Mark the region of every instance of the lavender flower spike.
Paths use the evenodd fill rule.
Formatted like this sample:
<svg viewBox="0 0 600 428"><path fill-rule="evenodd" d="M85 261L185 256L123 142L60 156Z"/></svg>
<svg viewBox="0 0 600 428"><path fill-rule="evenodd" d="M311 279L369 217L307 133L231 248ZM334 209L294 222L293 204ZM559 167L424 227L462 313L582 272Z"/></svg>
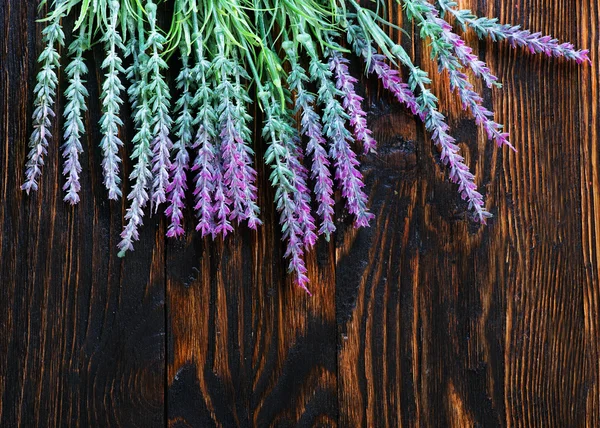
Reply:
<svg viewBox="0 0 600 428"><path fill-rule="evenodd" d="M323 106L323 114L324 132L330 141L329 157L335 161L336 175L342 189L342 195L346 200L346 206L349 212L355 215L355 227L363 227L368 226L370 221L374 216L367 208L368 197L362 189L364 185L362 175L357 167L359 163L356 159L356 155L352 150L349 143L353 141L351 133L347 130L345 124L347 116L340 102L334 96L341 94L331 79L331 72L328 67L320 61L310 36L306 33L301 33L299 39L309 54L310 60L310 74L319 87L318 94L319 101Z"/></svg>
<svg viewBox="0 0 600 428"><path fill-rule="evenodd" d="M148 83L148 55L142 51L137 59L134 55L134 62L129 71L130 79L139 79L141 84L135 87L131 94L131 100L136 99L134 121L137 131L132 141L134 148L131 157L135 162L133 171L130 176L133 185L127 199L132 202L125 215L126 224L121 234L122 239L118 246L120 250L119 256L123 257L127 251L133 250L133 242L139 239L138 229L143 223L144 209L149 199L148 191L152 180L151 165L152 150L150 146L152 137L151 128L151 109L147 87Z"/></svg>
<svg viewBox="0 0 600 428"><path fill-rule="evenodd" d="M294 201L296 205L298 221L302 226L303 240L304 245L307 249L313 246L317 240L317 236L314 232L315 229L314 220L311 213L311 202L310 191L307 185L308 172L303 163L304 155L301 146L301 140L299 136L295 136L289 145L291 152L295 155L289 158L289 164L292 171L296 176L296 189Z"/></svg>
<svg viewBox="0 0 600 428"><path fill-rule="evenodd" d="M427 131L431 133L433 141L440 149L442 162L450 168L449 178L459 185L459 191L462 198L468 201L469 208L475 211L476 220L484 224L492 215L485 209L482 195L478 192L473 176L464 162L464 158L458 154L459 149L454 140L448 133L449 126L445 122L445 118L437 109L437 99L431 92L426 85L430 83L427 73L415 66L402 46L395 44L390 51L410 70L409 86L412 93L418 88L421 93L417 99L420 111L420 115L423 119ZM363 30L360 26L347 22L347 29L348 39L357 52L361 52L369 62L368 50L364 49L366 39Z"/></svg>
<svg viewBox="0 0 600 428"><path fill-rule="evenodd" d="M211 78L211 62L204 57L204 44L196 16L194 14L193 23L194 36L196 40L195 47L195 56L196 62L192 73L196 78L196 84L197 88L194 103L199 110L193 124L199 127L192 148L196 151L197 155L192 168L196 172L194 189L195 203L194 209L199 220L195 230L200 231L202 237L215 234L215 226L213 208L213 196L215 188L215 170L217 166L215 156L216 150L213 143L216 133L216 113L213 107L213 91L209 82Z"/></svg>
<svg viewBox="0 0 600 428"><path fill-rule="evenodd" d="M356 31L356 27L351 25L348 31L348 39L351 44L356 55L363 58L367 65L368 69L368 73L375 73L385 89L389 90L400 103L406 105L413 114L419 116L424 119L414 93L408 85L402 81L397 70L390 67L385 61L386 57L384 55L378 54L372 45Z"/></svg>
<svg viewBox="0 0 600 428"><path fill-rule="evenodd" d="M363 100L355 91L354 85L358 80L350 75L348 69L347 65L349 61L345 58L338 51L330 50L329 66L331 70L335 74L337 88L343 92L343 105L350 117L350 123L354 130L354 134L357 140L363 143L364 154L374 150L377 144L375 140L372 136L372 132L367 126L366 113L362 108L361 104Z"/></svg>
<svg viewBox="0 0 600 428"><path fill-rule="evenodd" d="M311 219L310 213L299 212L302 208L296 204L301 198L297 194L302 187L299 182L298 168L294 165L298 160L294 158L294 143L290 144L294 131L292 127L281 115L282 108L274 94L273 86L269 84L265 87L259 86L259 96L265 112L266 117L263 129L263 136L269 143L265 156L265 162L273 168L269 178L276 191L275 196L276 207L280 214L280 224L282 228L282 240L286 242L286 250L284 256L289 259L288 272L295 272L297 284L310 295L307 285L309 281L304 260L304 248L306 244L304 237L304 231L309 229L306 224L301 224L302 220Z"/></svg>
<svg viewBox="0 0 600 428"><path fill-rule="evenodd" d="M462 38L456 34L452 32L452 27L445 21L436 17L436 20L443 29L443 39L452 45L454 53L461 63L472 70L475 76L483 79L489 89L493 86L499 87L503 86L498 81L497 77L493 75L485 63L472 53L472 48L468 46Z"/></svg>
<svg viewBox="0 0 600 428"><path fill-rule="evenodd" d="M189 66L189 58L186 51L186 46L181 47L183 67L177 79L177 87L182 91L182 95L176 103L176 109L179 113L175 125L175 133L178 138L174 146L175 156L171 168L171 173L170 182L167 189L168 193L168 200L169 204L165 212L171 221L167 233L167 237L179 237L184 234L184 230L182 226L183 212L185 193L187 186L186 172L189 167L190 158L188 152L188 148L191 144L193 129L193 122L192 113L194 97L192 95L192 88L194 77Z"/></svg>
<svg viewBox="0 0 600 428"><path fill-rule="evenodd" d="M214 148L211 142L211 138L204 125L200 125L193 148L197 150L197 156L193 166L192 170L197 172L195 179L195 187L194 192L196 203L194 207L198 218L198 223L195 230L200 231L202 237L215 234L215 227L213 209L213 201L212 196L215 189L215 161Z"/></svg>
<svg viewBox="0 0 600 428"><path fill-rule="evenodd" d="M301 112L301 131L308 138L307 153L312 158L311 169L311 177L315 182L314 192L318 204L317 213L321 218L321 224L318 233L324 235L328 242L331 235L336 229L333 219L334 210L333 189L333 183L329 169L330 164L326 148L327 142L323 135L323 130L319 115L314 110L315 97L305 89L304 83L310 80L305 70L298 61L297 45L289 41L285 41L282 46L286 52L291 66L291 70L288 76L289 89L296 92L295 102L296 112Z"/></svg>
<svg viewBox="0 0 600 428"><path fill-rule="evenodd" d="M37 83L34 90L36 97L34 102L35 108L33 114L33 131L29 143L30 149L26 166L26 182L20 187L27 192L38 190L38 179L41 174L41 168L44 164L43 157L47 153L48 141L50 135L50 118L54 116L53 108L55 92L58 81L56 70L60 65L59 61L60 57L55 45L64 45L64 33L60 24L61 15L52 19L51 23L43 30L43 40L47 45L38 59L42 66L37 76Z"/></svg>
<svg viewBox="0 0 600 428"><path fill-rule="evenodd" d="M224 238L230 232L234 230L229 220L231 209L230 210L231 201L227 194L227 189L223 175L224 175L223 159L218 150L215 156L215 163L213 173L213 179L215 184L214 197L214 204L212 208L212 211L215 218L215 225L212 234L213 239L215 239L217 235L222 234Z"/></svg>
<svg viewBox="0 0 600 428"><path fill-rule="evenodd" d="M221 132L221 154L223 161L224 175L227 197L231 202L231 211L229 216L232 221L237 219L238 225L241 221L248 220L248 226L252 229L256 229L262 222L258 219L259 209L256 203L257 191L255 184L257 174L252 165L251 155L254 153L247 143L251 138L251 133L247 125L251 119L246 110L246 105L251 102L246 89L242 86L241 79L251 80L245 70L236 58L227 58L224 54L224 43L220 45L219 52L214 61L215 67L219 70L221 81L216 90L221 98L218 108ZM233 81L229 79L233 76Z"/></svg>
<svg viewBox="0 0 600 428"><path fill-rule="evenodd" d="M170 104L170 95L168 86L163 77L161 71L167 68L167 64L160 54L167 39L156 29L156 5L149 0L146 7L150 29L146 45L149 55L147 67L150 69L149 90L153 92L149 103L152 107L152 118L154 138L152 142L153 157L152 162L152 170L154 177L152 184L151 203L153 208L157 211L160 204L166 201L166 195L169 184L169 172L171 168L170 152L172 148L172 143L169 136L172 120L169 114Z"/></svg>
<svg viewBox="0 0 600 428"><path fill-rule="evenodd" d="M462 55L467 55L462 40L451 31L451 26L445 21L439 18L436 8L424 0L404 0L405 5L408 9L410 14L420 23L422 35L430 38L432 42L432 56L437 57L440 71L446 69L449 73L452 89L458 88L458 93L461 99L463 108L469 107L477 123L485 129L489 139L494 139L499 146L506 145L515 150L508 140L508 134L500 131L504 127L493 120L493 113L482 105L483 101L480 95L473 90L473 86L468 80L465 74L461 72L462 66L460 61L453 51L457 51ZM470 57L466 57L465 61L468 61Z"/></svg>
<svg viewBox="0 0 600 428"><path fill-rule="evenodd" d="M482 126L486 132L488 139L496 141L499 147L506 145L514 151L517 151L512 144L508 141L509 133L502 132L503 126L493 120L494 113L483 106L483 98L477 93L465 74L460 71L461 67L457 57L455 57L445 49L439 49L438 54L438 61L440 65L440 69L446 69L449 73L451 88L453 90L457 89L461 100L463 109L469 108L475 120L477 125ZM450 25L445 21L436 17L434 13L429 13L427 19L432 21L438 24L441 30L439 36L441 41L450 45L455 46L456 50L462 51L461 47L462 39L456 37L451 31Z"/></svg>
<svg viewBox="0 0 600 428"><path fill-rule="evenodd" d="M455 139L447 133L448 127L444 120L444 116L429 104L425 104L424 108L427 114L426 127L432 134L433 141L440 149L440 154L442 162L450 169L449 173L449 177L451 181L459 185L459 192L464 200L468 201L468 207L475 211L477 220L484 224L491 215L485 209L482 195L477 191L477 187L474 181L474 175L470 172L468 167L464 162L464 158L458 153L460 149L455 143Z"/></svg>
<svg viewBox="0 0 600 428"><path fill-rule="evenodd" d="M107 190L109 199L116 200L120 198L122 194L120 187L121 179L119 175L119 164L121 160L118 153L120 148L123 144L118 135L119 127L123 124L119 116L120 106L123 102L119 94L125 89L119 77L119 73L124 73L121 60L116 49L124 49L122 38L118 32L120 2L113 0L109 4L109 20L107 28L102 40L105 44L107 56L101 67L106 70L106 77L102 87L103 115L100 124L103 135L101 142L103 153L102 165L104 173L104 183Z"/></svg>
<svg viewBox="0 0 600 428"><path fill-rule="evenodd" d="M243 198L244 211L236 215L238 222L244 219L247 220L249 228L256 230L258 226L262 225L262 221L259 218L260 209L257 203L257 189L256 184L257 172L252 166L252 158L254 152L248 143L252 138L252 134L246 123L253 118L247 113L246 106L253 101L249 96L247 89L242 85L241 80L243 78L247 81L251 80L249 76L239 61L236 61L236 70L234 70L235 79L233 87L235 97L235 101L234 111L237 118L237 130L241 138L238 142L237 146L238 154L243 166L241 170L243 175L242 180L245 184Z"/></svg>
<svg viewBox="0 0 600 428"><path fill-rule="evenodd" d="M65 160L63 173L67 178L63 188L66 192L64 201L74 205L79 202L79 192L81 187L79 181L79 175L81 171L81 165L79 161L79 155L83 150L81 142L81 135L84 131L83 115L87 108L85 102L88 92L84 85L84 77L88 71L83 59L83 53L87 46L86 39L86 26L82 25L78 36L69 47L69 52L73 58L65 71L69 79L69 85L64 94L68 101L64 111L65 123L63 154Z"/></svg>
<svg viewBox="0 0 600 428"><path fill-rule="evenodd" d="M506 24L500 24L497 18L476 17L469 9L457 9L457 3L452 0L438 0L438 3L443 13L447 12L453 15L462 28L466 30L467 26L475 30L479 38L489 37L494 41L507 40L512 47L521 47L526 48L531 54L543 53L548 56L563 57L568 60L573 60L580 64L586 62L591 63L589 56L589 50L576 50L571 43L561 43L556 39L550 36L539 33L532 33L528 30L523 30L518 26L513 26Z"/></svg>

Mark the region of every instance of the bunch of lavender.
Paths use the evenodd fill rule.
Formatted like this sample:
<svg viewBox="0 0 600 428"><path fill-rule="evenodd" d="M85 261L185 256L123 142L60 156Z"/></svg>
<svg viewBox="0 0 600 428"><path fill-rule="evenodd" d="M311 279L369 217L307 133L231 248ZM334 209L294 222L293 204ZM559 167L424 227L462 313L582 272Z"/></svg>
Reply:
<svg viewBox="0 0 600 428"><path fill-rule="evenodd" d="M475 220L484 223L491 217L484 204L484 200L430 88L431 79L387 33L388 22L379 14L385 8L382 0L375 0L376 9L365 8L355 0L173 0L169 28L160 28L159 0L55 0L49 8L35 93L33 128L23 190L36 190L49 141L60 64L59 47L65 43L60 19L78 13L68 57L63 153L65 201L75 205L80 199L80 159L87 101L85 53L97 42L105 52L101 98L102 166L109 199L118 199L124 190L118 168L123 154L128 153L133 163L125 222L119 246L121 256L134 247L146 209L156 212L163 203L169 220L168 237L182 237L186 229L183 223L188 187L195 198L190 205L196 217L196 229L203 236L224 237L243 221L253 230L261 224L257 192L256 163L249 106L256 100L262 112L262 136L267 146L262 158L269 168L269 181L275 189L275 200L288 266L298 285L307 291L309 282L304 257L321 234L328 240L335 231L334 192L338 189L348 212L353 215L355 227L367 227L374 216L369 211L358 154L376 151L377 142L368 126L366 110L348 65L355 57L364 62L366 74L374 74L400 103L422 120L462 198L466 200ZM431 46L431 57L464 107L496 145L515 149L472 81L480 78L488 88L501 88L498 79L451 26L474 30L479 37L508 42L512 46L581 63L589 62L588 51L575 49L572 45L460 9L452 0L397 0L421 40ZM130 103L135 134L131 142L122 142L119 135L124 120L120 113L125 97ZM167 56L178 57L173 89L169 87ZM406 71L408 79L403 81L397 64Z"/></svg>

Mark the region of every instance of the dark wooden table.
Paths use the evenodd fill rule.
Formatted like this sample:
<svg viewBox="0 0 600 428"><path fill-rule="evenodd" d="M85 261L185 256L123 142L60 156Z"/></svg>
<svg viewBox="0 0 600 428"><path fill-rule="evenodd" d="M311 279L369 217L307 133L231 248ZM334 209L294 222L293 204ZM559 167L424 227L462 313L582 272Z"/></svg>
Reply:
<svg viewBox="0 0 600 428"><path fill-rule="evenodd" d="M88 145L83 156L82 202L74 209L64 203L57 142L52 141L39 192L29 197L19 190L31 127L32 91L42 26L36 23L36 0L0 0L0 427L91 426L95 427L324 426L479 426L600 427L600 207L599 0L466 0L459 3L483 14L545 32L591 49L592 68L529 55L502 45L472 41L504 83L504 90L484 91L487 105L497 111L499 121L506 123L519 153L494 148L449 95L447 78L434 77L436 91L495 217L486 228L468 222L466 207L447 180L422 125L389 98L374 81L363 81L370 108L370 123L380 144L379 154L362 158L375 221L370 229L355 231L340 206L337 212L338 232L330 244L321 241L308 258L313 298L293 286L285 274L271 191L260 163L260 196L265 224L257 234L243 228L223 243L199 239L187 217L188 234L182 242L165 239L166 221L158 215L147 220L135 251L122 260L115 255L126 202L108 202L102 185L99 147L99 55L88 57L92 65ZM413 52L427 70L434 71L425 51L414 44ZM131 127L124 129L123 141L131 140Z"/></svg>

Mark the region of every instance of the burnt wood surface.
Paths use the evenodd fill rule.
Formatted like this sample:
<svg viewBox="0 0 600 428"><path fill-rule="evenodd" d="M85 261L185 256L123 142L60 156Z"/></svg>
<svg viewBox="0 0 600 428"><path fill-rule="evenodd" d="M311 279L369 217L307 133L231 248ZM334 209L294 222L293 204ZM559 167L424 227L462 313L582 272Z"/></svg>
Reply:
<svg viewBox="0 0 600 428"><path fill-rule="evenodd" d="M257 233L242 227L224 241L201 240L193 230L193 214L186 213L187 236L181 241L165 239L166 223L162 215L147 218L134 252L119 260L116 248L127 202L108 202L101 178L98 119L100 115L101 51L88 56L90 99L82 177L82 201L75 209L63 202L59 138L52 139L38 192L28 197L20 190L31 123L33 87L42 40L34 0L0 0L0 427L108 426L135 427L397 426L458 427L479 426L600 427L600 145L598 41L600 0L461 0L460 5L591 49L591 68L512 50L509 46L467 38L504 84L503 90L483 90L486 105L496 111L498 121L506 124L518 153L494 147L461 109L444 76L437 76L426 47L403 36L402 43L433 76L435 92L495 217L484 227L469 221L467 208L449 182L422 124L394 102L374 80L363 79L359 88L366 98L370 124L379 143L378 153L361 157L372 210L377 216L370 229L355 230L340 204L335 208L338 230L330 243L320 241L308 258L312 298L293 285L285 273L273 196L262 160L258 162L263 226ZM402 26L401 14L390 0L389 18ZM129 121L121 137L129 143L133 132ZM61 135L56 121L53 136ZM66 86L61 76L59 94Z"/></svg>

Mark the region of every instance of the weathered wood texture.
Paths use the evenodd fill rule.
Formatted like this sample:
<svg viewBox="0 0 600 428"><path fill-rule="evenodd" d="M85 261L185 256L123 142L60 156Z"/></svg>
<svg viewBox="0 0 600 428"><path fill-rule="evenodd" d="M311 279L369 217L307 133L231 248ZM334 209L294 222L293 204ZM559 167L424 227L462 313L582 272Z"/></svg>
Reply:
<svg viewBox="0 0 600 428"><path fill-rule="evenodd" d="M484 91L486 102L508 126L518 153L495 149L449 95L447 79L435 77L434 86L495 216L486 228L468 222L466 207L446 178L424 129L371 80L360 86L368 101L370 123L380 144L379 153L362 159L375 220L372 228L356 231L339 206L337 234L331 243L321 242L309 259L313 298L296 289L286 277L270 188L260 165L260 196L265 226L258 232L240 231L224 242L211 243L190 232L183 241L166 241L164 219L148 218L135 252L121 261L115 255L125 204L106 201L99 164L99 71L90 76L91 104L87 125L92 129L83 159L83 200L75 210L63 203L57 143L50 148L39 193L28 197L19 190L30 129L36 57L41 48L34 1L0 0L0 327L0 426L170 426L174 427L243 426L555 426L600 427L600 144L598 53L599 0L461 0L460 5L591 48L593 67L581 67L512 50L505 44L480 43L467 36L504 84L504 90ZM414 53L425 70L434 71L426 50L405 37L401 42ZM390 18L401 24L400 13L390 0ZM88 57L96 71L100 57ZM128 126L122 137L128 142L132 131Z"/></svg>

